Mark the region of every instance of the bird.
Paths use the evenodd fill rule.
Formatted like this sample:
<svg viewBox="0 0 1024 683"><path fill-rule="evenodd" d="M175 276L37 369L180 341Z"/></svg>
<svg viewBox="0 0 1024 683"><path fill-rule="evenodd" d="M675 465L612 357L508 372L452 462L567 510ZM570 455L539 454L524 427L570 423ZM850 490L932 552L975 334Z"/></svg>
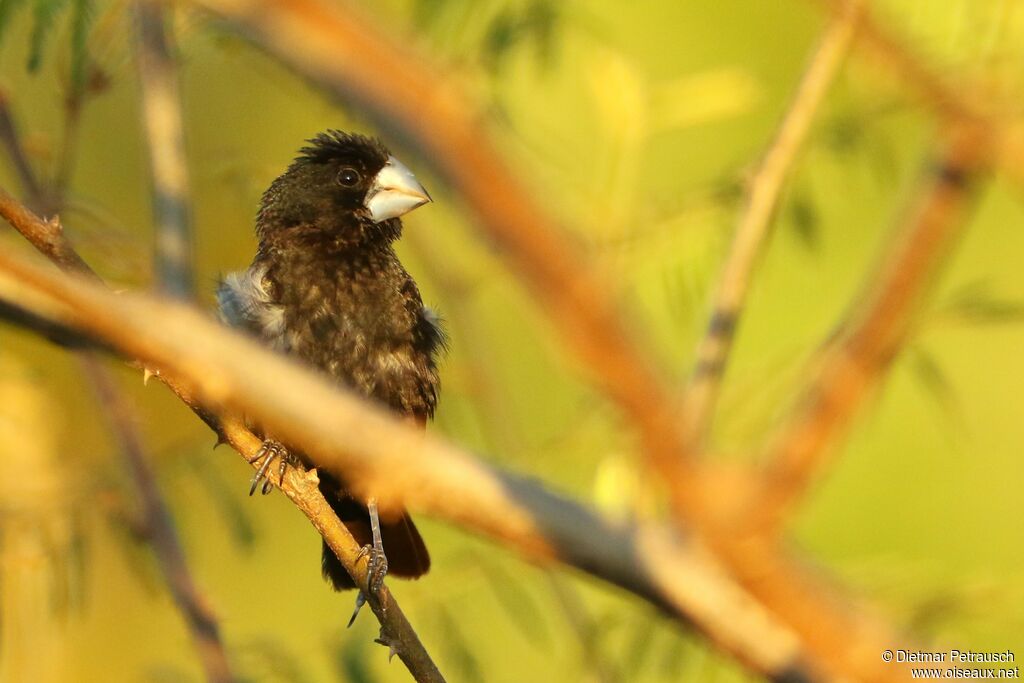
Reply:
<svg viewBox="0 0 1024 683"><path fill-rule="evenodd" d="M220 315L227 324L250 334L274 350L293 357L330 380L423 429L436 410L439 388L438 361L447 344L440 318L424 304L416 283L399 260L393 247L403 230L400 216L433 200L409 169L392 155L379 139L330 129L306 141L295 159L262 195L255 225L258 249L248 269L226 275L216 289ZM385 574L416 579L430 570L430 555L414 522L405 510L378 511L375 499L361 500L351 495L342 479L320 472L320 491L368 556L369 589L378 591ZM250 496L263 480L263 494L272 488L264 474L276 458L283 470L291 461L312 465L303 454L256 428L265 441L256 458L265 458L251 483ZM322 574L336 591L359 588L326 543L322 547ZM354 617L365 598L361 588Z"/></svg>

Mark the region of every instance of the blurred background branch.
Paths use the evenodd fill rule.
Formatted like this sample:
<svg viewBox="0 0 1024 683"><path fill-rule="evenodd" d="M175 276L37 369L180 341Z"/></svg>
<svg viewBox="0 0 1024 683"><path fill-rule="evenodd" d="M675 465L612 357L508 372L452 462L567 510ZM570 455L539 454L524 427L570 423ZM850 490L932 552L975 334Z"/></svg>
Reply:
<svg viewBox="0 0 1024 683"><path fill-rule="evenodd" d="M861 403L883 377L906 342L926 295L964 228L983 172L984 145L978 140L982 134L972 125L948 130L930 165L924 171L908 212L893 238L885 242L880 264L868 273L847 317L824 345L817 369L793 412L766 448L765 471L761 495L750 503L746 513L756 526L777 531L781 515L800 500L824 465Z"/></svg>
<svg viewBox="0 0 1024 683"><path fill-rule="evenodd" d="M775 218L783 187L823 100L847 53L851 39L856 29L862 0L849 0L831 21L823 33L776 135L765 153L745 191L745 202L727 258L722 267L719 284L711 304L709 323L694 355L694 366L684 393L684 417L696 450L704 451L724 374L754 269Z"/></svg>
<svg viewBox="0 0 1024 683"><path fill-rule="evenodd" d="M181 96L169 25L165 18L164 0L135 0L136 49L147 145L149 154L154 222L156 227L155 254L157 287L168 296L187 300L194 297L193 246L188 176L181 108Z"/></svg>
<svg viewBox="0 0 1024 683"><path fill-rule="evenodd" d="M110 375L94 356L82 353L81 362L83 373L92 385L117 443L126 471L130 473L141 502L143 536L153 549L167 585L175 602L186 620L208 680L212 683L228 683L234 680L223 643L218 622L207 600L198 588L193 578L171 516L160 492L134 423L135 417Z"/></svg>

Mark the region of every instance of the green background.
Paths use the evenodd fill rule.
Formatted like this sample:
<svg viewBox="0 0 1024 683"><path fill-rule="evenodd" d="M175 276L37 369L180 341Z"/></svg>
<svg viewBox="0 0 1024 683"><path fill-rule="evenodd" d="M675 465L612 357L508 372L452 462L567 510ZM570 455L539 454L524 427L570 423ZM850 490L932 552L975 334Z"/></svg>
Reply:
<svg viewBox="0 0 1024 683"><path fill-rule="evenodd" d="M392 0L366 8L375 20L429 55L480 104L502 152L543 204L561 218L617 291L631 329L681 387L705 321L707 301L741 206L742 186L782 116L826 19L812 3L722 0L695 2ZM915 335L794 522L794 544L900 626L942 646L1024 652L1024 483L1022 410L1024 285L1021 189L995 177L982 192L963 239L921 316ZM67 353L8 326L0 328L0 443L12 465L0 490L4 575L19 571L16 539L41 533L46 550L31 571L44 582L34 616L11 621L17 584L0 583L7 621L0 630L38 630L36 658L54 662L50 681L192 681L202 676L187 633L147 550L129 531L136 502L90 391ZM769 248L757 272L714 431L715 458L747 461L793 395L806 360L843 313L902 213L937 126L929 112L906 98L910 89L878 62L854 57L836 79L783 196ZM401 255L452 334L436 431L506 468L534 475L612 515L652 516L659 507L636 460L633 436L613 407L588 387L529 297L476 234L456 195L431 176L423 161L396 147L436 200L406 217ZM373 643L377 626L368 613L346 632L352 596L332 594L319 578L319 539L282 495L247 498L250 468L227 447L212 451L213 436L158 383L144 388L138 374L118 368L186 547L192 571L217 615L237 674L253 681L405 681L409 675ZM390 585L449 680L732 681L751 677L643 604L592 580L523 563L516 556L441 523L421 521L435 564L424 580ZM217 276L247 266L254 248L252 223L261 190L286 166L304 139L327 127L374 132L357 110L333 103L211 18L184 6L175 9L202 302L209 309ZM95 6L87 53L110 82L84 106L64 223L86 260L118 287L149 287L152 234L146 159L127 4L101 1ZM983 82L1015 114L1024 63L1024 8L1011 0L893 0L872 4L913 49L951 78ZM35 8L9 5L0 52L0 77L34 166L46 178L60 157L66 86L72 61L67 14L58 4L38 72L25 70ZM26 513L15 502L35 481L50 493ZM28 249L11 230L0 230L0 249ZM21 190L6 159L0 166L3 187Z"/></svg>

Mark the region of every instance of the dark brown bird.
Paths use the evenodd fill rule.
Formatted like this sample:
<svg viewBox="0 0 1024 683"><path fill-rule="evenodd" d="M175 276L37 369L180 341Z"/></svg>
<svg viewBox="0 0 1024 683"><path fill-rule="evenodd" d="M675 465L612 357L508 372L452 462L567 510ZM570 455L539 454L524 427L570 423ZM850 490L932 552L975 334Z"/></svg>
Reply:
<svg viewBox="0 0 1024 683"><path fill-rule="evenodd" d="M438 394L437 358L445 343L437 317L423 303L416 285L392 249L402 230L400 216L431 200L413 174L376 139L331 130L314 137L285 172L264 192L255 228L259 244L254 261L246 271L228 275L217 289L221 315L230 325L252 332L272 348L297 358L338 383L422 426L434 414ZM429 571L430 557L417 529L405 511L386 511L380 520L378 539L373 534L378 509L372 499L367 504L348 495L343 482L321 473L320 489L342 521L370 554L372 584L377 587L385 572L413 579ZM357 587L330 549L323 544L322 572L337 591ZM265 433L264 464L251 483L254 491L274 456L303 458Z"/></svg>

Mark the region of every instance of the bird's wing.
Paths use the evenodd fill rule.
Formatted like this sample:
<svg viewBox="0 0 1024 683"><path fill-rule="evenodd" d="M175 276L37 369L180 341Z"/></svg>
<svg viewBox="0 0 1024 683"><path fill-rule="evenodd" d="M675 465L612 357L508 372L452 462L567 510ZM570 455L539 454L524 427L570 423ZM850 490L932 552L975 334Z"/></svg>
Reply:
<svg viewBox="0 0 1024 683"><path fill-rule="evenodd" d="M244 271L228 274L221 282L217 290L217 296L221 320L234 327L248 331L264 339L274 348L283 349L286 344L284 307L273 301L264 280L265 269L257 264Z"/></svg>

